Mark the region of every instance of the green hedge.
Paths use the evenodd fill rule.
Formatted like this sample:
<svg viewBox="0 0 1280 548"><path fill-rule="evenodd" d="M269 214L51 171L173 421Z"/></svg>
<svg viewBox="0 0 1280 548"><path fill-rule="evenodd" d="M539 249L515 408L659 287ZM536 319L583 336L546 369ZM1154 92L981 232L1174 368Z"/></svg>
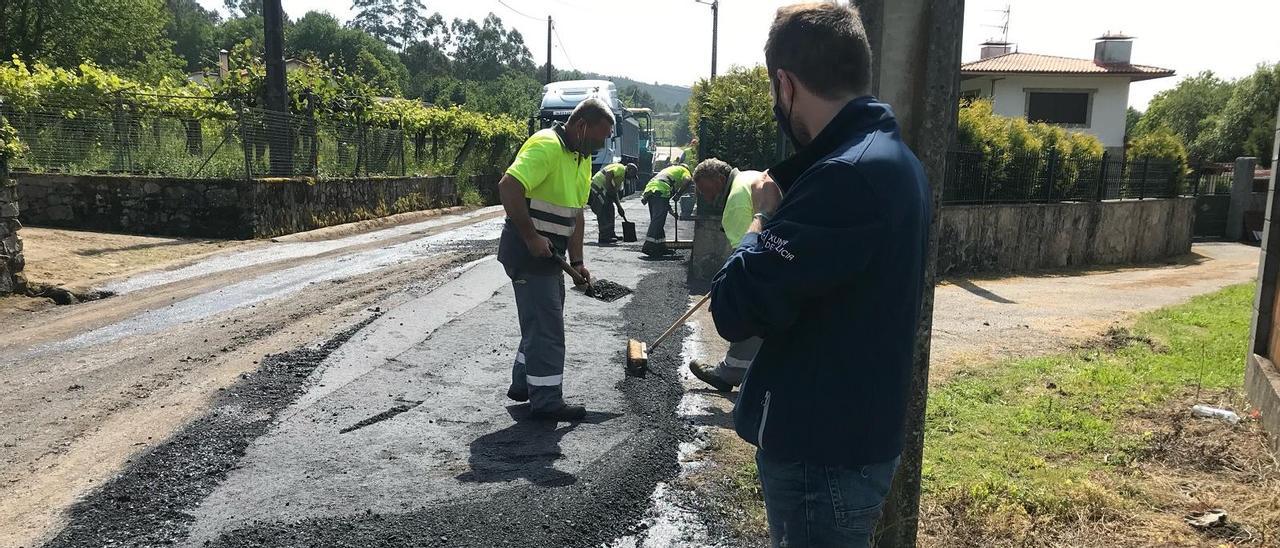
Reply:
<svg viewBox="0 0 1280 548"><path fill-rule="evenodd" d="M698 138L695 157L702 158L716 157L742 169L764 169L777 162L777 127L773 117L768 75L764 67L758 66L752 68L734 67L714 80L702 80L695 84L689 104L690 129Z"/></svg>

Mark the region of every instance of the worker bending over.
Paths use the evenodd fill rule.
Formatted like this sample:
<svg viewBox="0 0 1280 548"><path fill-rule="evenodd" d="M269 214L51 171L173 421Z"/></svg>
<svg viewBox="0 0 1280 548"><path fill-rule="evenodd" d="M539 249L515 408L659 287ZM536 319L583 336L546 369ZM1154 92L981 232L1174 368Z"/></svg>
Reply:
<svg viewBox="0 0 1280 548"><path fill-rule="evenodd" d="M650 222L642 248L642 252L651 257L656 257L675 253L666 246L665 237L665 224L667 216L674 206L671 202L685 192L692 182L691 172L684 165L676 164L663 169L646 185L642 197L642 202L647 204L650 212Z"/></svg>
<svg viewBox="0 0 1280 548"><path fill-rule="evenodd" d="M571 265L585 278L590 280L583 253L584 211L590 189L591 156L612 133L615 120L609 106L599 99L591 98L579 103L566 122L534 133L522 145L515 159L499 183L500 198L507 216L499 242L498 259L512 281L522 338L515 357L508 397L516 401L529 401L532 417L553 420L582 420L585 416L585 408L564 403L562 389L565 348L563 308L566 290L559 260L567 251Z"/></svg>
<svg viewBox="0 0 1280 548"><path fill-rule="evenodd" d="M722 209L721 226L732 248L737 248L751 223L756 212L753 206L749 186L767 176L759 171L741 171L718 159L712 158L700 162L692 173L695 187L705 203L712 204L715 209ZM741 385L747 369L763 341L760 337L752 336L744 340L730 343L727 354L714 368L695 359L689 363L690 370L696 377L722 392L730 392L735 387Z"/></svg>
<svg viewBox="0 0 1280 548"><path fill-rule="evenodd" d="M614 163L605 166L592 177L589 205L597 217L599 230L598 243L603 244L610 244L619 240L615 230L614 214L615 208L618 216L625 222L626 218L625 212L621 203L621 191L625 181L635 179L637 175L637 167L634 163L625 165L618 163Z"/></svg>

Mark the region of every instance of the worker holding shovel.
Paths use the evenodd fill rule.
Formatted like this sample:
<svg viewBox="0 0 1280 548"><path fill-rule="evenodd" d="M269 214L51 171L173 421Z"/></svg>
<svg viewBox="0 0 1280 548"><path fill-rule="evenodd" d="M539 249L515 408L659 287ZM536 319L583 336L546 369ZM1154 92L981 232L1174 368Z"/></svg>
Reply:
<svg viewBox="0 0 1280 548"><path fill-rule="evenodd" d="M641 252L651 257L659 257L671 254L675 252L667 247L665 239L665 228L666 218L674 208L670 202L684 193L692 182L692 176L688 168L683 165L677 164L663 169L646 185L641 201L649 206L650 222Z"/></svg>
<svg viewBox="0 0 1280 548"><path fill-rule="evenodd" d="M584 264L584 208L589 197L591 156L612 133L615 119L608 105L600 99L588 98L576 107L566 122L537 132L527 139L499 183L499 194L507 216L499 241L498 258L512 281L522 337L514 361L508 397L516 401L529 401L532 417L541 419L574 421L585 418L585 408L564 403L562 389L565 352L564 321L565 286L562 269L573 270L584 283L592 279ZM562 265L566 250L569 256L569 265Z"/></svg>
<svg viewBox="0 0 1280 548"><path fill-rule="evenodd" d="M610 244L620 240L615 230L614 211L626 223L626 215L621 202L621 190L625 181L636 179L638 167L634 164L626 164L614 163L605 166L591 178L591 192L589 204L593 212L597 217L599 230L598 243L603 244Z"/></svg>

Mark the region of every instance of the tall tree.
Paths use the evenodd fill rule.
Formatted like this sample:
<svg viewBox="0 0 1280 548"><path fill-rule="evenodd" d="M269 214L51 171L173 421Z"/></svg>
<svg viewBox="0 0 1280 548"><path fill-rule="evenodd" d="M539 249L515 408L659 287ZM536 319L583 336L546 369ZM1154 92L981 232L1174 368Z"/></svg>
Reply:
<svg viewBox="0 0 1280 548"><path fill-rule="evenodd" d="M150 79L167 73L172 75L181 64L172 51L172 42L163 34L169 18L163 0L0 0L0 53L6 58L15 54L27 60L39 60L55 66L71 67L87 60L105 67L121 69Z"/></svg>
<svg viewBox="0 0 1280 548"><path fill-rule="evenodd" d="M1228 162L1240 156L1255 156L1264 165L1270 165L1275 135L1275 109L1280 102L1280 63L1271 65L1260 64L1254 73L1235 82L1229 99L1212 121L1212 127L1203 133L1192 149L1201 150L1213 161Z"/></svg>
<svg viewBox="0 0 1280 548"><path fill-rule="evenodd" d="M399 51L404 51L416 43L434 38L431 42L439 46L445 37L440 37L445 29L444 17L437 13L428 16L426 7L421 0L401 0L397 10L398 18L396 31Z"/></svg>
<svg viewBox="0 0 1280 548"><path fill-rule="evenodd" d="M1189 149L1189 154L1193 162L1209 160L1209 152L1196 144L1202 133L1213 127L1214 120L1231 96L1232 84L1219 78L1212 71L1205 71L1181 81L1173 88L1158 93L1152 100L1135 128L1135 134L1140 135L1152 132L1163 126L1173 131Z"/></svg>
<svg viewBox="0 0 1280 548"><path fill-rule="evenodd" d="M655 108L655 103L651 94L635 85L630 85L622 88L619 92L619 97L626 106L631 107Z"/></svg>
<svg viewBox="0 0 1280 548"><path fill-rule="evenodd" d="M507 30L498 16L490 12L481 24L471 20L463 21L456 18L451 25L451 43L453 47L453 63L456 77L467 80L493 80L509 70L532 76L535 66L530 52L524 42L522 35L514 29Z"/></svg>
<svg viewBox="0 0 1280 548"><path fill-rule="evenodd" d="M362 78L381 92L399 95L410 75L398 55L388 49L387 45L359 28L344 28L331 14L320 12L309 12L290 27L286 34L286 49L292 54L310 53Z"/></svg>
<svg viewBox="0 0 1280 548"><path fill-rule="evenodd" d="M349 24L353 28L359 29L393 47L399 48L397 24L399 19L399 11L394 0L353 0L351 5L354 15Z"/></svg>
<svg viewBox="0 0 1280 548"><path fill-rule="evenodd" d="M165 28L165 36L174 43L174 52L186 61L188 71L195 71L210 65L216 59L217 41L217 26L220 22L220 18L216 11L204 9L196 0L166 0L166 6L170 16Z"/></svg>
<svg viewBox="0 0 1280 548"><path fill-rule="evenodd" d="M262 16L262 0L224 0L224 8L234 17L239 17Z"/></svg>

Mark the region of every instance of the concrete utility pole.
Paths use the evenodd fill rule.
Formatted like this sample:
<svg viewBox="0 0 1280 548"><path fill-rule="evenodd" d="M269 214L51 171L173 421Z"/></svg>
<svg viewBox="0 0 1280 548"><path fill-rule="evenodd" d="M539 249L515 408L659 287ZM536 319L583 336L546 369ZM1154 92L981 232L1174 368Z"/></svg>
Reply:
<svg viewBox="0 0 1280 548"><path fill-rule="evenodd" d="M293 143L289 114L286 69L283 52L283 30L284 14L280 0L263 0L263 13L265 37L266 86L265 95L267 139L270 149L270 171L272 176L283 177L293 176Z"/></svg>
<svg viewBox="0 0 1280 548"><path fill-rule="evenodd" d="M546 82L547 84L551 83L553 78L552 73L552 42L553 24L552 17L548 14L547 21L547 47L546 70Z"/></svg>
<svg viewBox="0 0 1280 548"><path fill-rule="evenodd" d="M716 76L717 65L718 25L718 10L719 0L712 0L710 3L702 0L695 0L697 3L709 5L711 6L713 17L712 42L711 47L711 64L710 79L714 80Z"/></svg>
<svg viewBox="0 0 1280 548"><path fill-rule="evenodd" d="M932 211L921 317L919 323L906 422L906 440L901 462L887 501L876 539L877 547L907 548L916 546L918 526L921 470L927 392L938 235L939 207L948 151L953 145L957 123L959 74L964 8L964 0L857 0L852 3L860 9L873 53L873 93L893 107L905 140L922 162L930 183Z"/></svg>

